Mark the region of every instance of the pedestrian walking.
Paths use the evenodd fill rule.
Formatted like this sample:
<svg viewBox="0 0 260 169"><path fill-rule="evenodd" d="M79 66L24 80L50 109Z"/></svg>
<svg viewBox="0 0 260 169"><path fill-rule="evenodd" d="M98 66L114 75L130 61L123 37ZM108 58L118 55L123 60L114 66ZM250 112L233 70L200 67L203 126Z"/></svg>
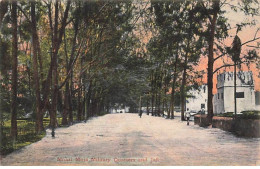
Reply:
<svg viewBox="0 0 260 169"><path fill-rule="evenodd" d="M188 126L189 124L189 120L191 115L190 112L186 112L187 124Z"/></svg>
<svg viewBox="0 0 260 169"><path fill-rule="evenodd" d="M140 119L142 115L142 110L140 110L139 117L140 115Z"/></svg>

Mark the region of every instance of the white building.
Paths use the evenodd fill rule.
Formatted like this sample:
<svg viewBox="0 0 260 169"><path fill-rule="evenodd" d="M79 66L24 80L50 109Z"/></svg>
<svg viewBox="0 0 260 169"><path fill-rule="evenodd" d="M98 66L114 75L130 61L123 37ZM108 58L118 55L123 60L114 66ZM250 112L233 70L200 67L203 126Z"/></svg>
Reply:
<svg viewBox="0 0 260 169"><path fill-rule="evenodd" d="M213 102L214 107L213 108L214 114L224 113L229 112L234 112L234 72L224 72L224 73L217 75L217 94L214 95ZM242 71L237 73L236 84L236 93L237 107L237 111L238 113L243 111L250 110L255 110L255 96L254 85L253 76L251 71L247 72L242 72Z"/></svg>
<svg viewBox="0 0 260 169"><path fill-rule="evenodd" d="M204 109L207 113L207 99L208 89L207 85L203 85L198 88L200 89L194 89L190 90L188 94L192 97L186 99L186 111L188 112L192 112L197 113L204 108Z"/></svg>
<svg viewBox="0 0 260 169"><path fill-rule="evenodd" d="M121 107L120 105L120 107L116 109L117 108L111 108L109 111L109 113L113 114L122 112L123 113L129 113L129 111L130 107L124 106L126 107Z"/></svg>

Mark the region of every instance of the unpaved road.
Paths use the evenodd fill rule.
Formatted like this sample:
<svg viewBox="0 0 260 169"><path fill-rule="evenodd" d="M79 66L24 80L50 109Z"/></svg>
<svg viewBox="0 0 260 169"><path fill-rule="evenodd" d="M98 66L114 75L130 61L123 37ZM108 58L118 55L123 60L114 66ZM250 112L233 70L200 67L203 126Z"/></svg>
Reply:
<svg viewBox="0 0 260 169"><path fill-rule="evenodd" d="M2 159L1 165L183 165L187 166L192 165L260 165L260 139L253 138L239 138L227 132L213 128L203 128L193 125L193 121L189 127L178 118L171 120L160 117L155 117L144 115L140 119L137 114L109 114L104 116L91 119L85 123L76 124L67 128L60 128L56 130L56 138L51 138L49 129L46 136L40 141L32 144L18 151L12 153Z"/></svg>

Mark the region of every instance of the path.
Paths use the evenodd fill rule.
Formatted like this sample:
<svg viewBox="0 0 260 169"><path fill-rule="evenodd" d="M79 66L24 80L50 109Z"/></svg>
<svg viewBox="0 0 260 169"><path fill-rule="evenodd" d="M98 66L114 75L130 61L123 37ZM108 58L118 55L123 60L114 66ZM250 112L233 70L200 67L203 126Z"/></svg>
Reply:
<svg viewBox="0 0 260 169"><path fill-rule="evenodd" d="M18 151L11 153L0 161L2 165L260 165L260 158L259 154L260 150L260 139L253 138L239 138L227 132L213 128L209 129L198 127L191 122L191 126L187 126L185 122L181 122L179 118L172 120L165 119L161 117L155 117L144 115L140 119L137 114L124 114L109 114L101 117L97 117L84 123L79 123L67 128L60 128L56 130L56 139L51 138L50 131L47 131L47 136L40 141L32 144Z"/></svg>

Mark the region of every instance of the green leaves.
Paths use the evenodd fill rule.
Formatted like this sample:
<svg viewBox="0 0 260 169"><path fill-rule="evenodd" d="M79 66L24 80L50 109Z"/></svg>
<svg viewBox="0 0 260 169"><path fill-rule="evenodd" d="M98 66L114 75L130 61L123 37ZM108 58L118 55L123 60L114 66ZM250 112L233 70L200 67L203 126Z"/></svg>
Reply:
<svg viewBox="0 0 260 169"><path fill-rule="evenodd" d="M236 35L233 41L231 50L230 51L231 57L232 55L232 60L236 63L240 61L241 47L241 41L239 37L237 36L239 35Z"/></svg>

